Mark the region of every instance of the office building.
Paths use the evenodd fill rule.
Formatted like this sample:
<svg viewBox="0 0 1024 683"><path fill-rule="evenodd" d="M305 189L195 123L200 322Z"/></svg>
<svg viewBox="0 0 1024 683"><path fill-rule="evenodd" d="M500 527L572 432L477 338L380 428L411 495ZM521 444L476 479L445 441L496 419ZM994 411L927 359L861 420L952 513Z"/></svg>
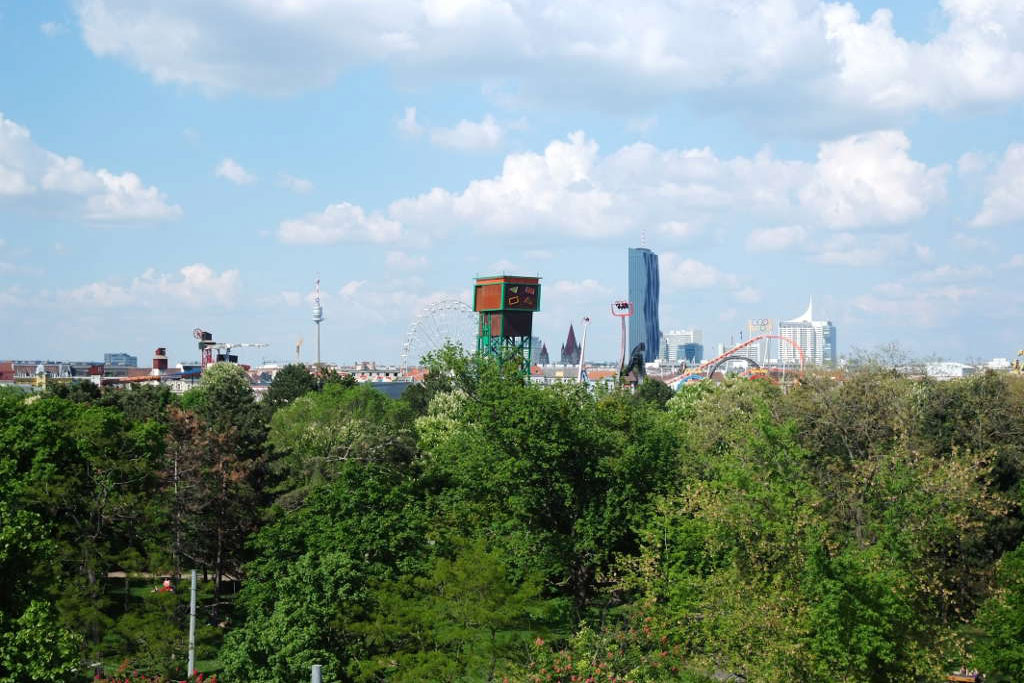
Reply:
<svg viewBox="0 0 1024 683"><path fill-rule="evenodd" d="M632 316L628 318L629 328L627 355L642 341L645 345L645 362L652 362L659 356L661 335L658 316L660 284L659 283L658 255L646 247L628 249L628 285L629 299L633 304L634 311Z"/></svg>
<svg viewBox="0 0 1024 683"><path fill-rule="evenodd" d="M104 353L104 364L109 366L118 367L138 367L138 357L123 353Z"/></svg>
<svg viewBox="0 0 1024 683"><path fill-rule="evenodd" d="M703 355L703 335L701 330L695 329L691 330L675 330L665 332L661 337L659 359L663 362L671 364L677 364L685 362L689 365L701 362Z"/></svg>
<svg viewBox="0 0 1024 683"><path fill-rule="evenodd" d="M822 321L814 320L813 311L813 299L804 314L796 318L779 323L779 336L791 340L802 348L806 366L835 366L838 361L836 328L831 321ZM800 362L799 353L790 343L779 341L779 359L785 366L798 366Z"/></svg>

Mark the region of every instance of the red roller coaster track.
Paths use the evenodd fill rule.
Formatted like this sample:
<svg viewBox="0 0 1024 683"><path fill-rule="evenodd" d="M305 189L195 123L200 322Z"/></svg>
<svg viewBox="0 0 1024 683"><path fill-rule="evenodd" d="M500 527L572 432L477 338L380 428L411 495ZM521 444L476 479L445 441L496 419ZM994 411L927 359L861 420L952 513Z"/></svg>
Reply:
<svg viewBox="0 0 1024 683"><path fill-rule="evenodd" d="M776 339L789 344L797 351L800 361L800 372L804 371L805 357L804 350L796 342L789 338L773 334L765 334L756 336L695 367L690 368L679 374L664 380L666 384L672 385L689 376L704 374L709 368L714 368L718 363L728 358L744 348L764 339Z"/></svg>

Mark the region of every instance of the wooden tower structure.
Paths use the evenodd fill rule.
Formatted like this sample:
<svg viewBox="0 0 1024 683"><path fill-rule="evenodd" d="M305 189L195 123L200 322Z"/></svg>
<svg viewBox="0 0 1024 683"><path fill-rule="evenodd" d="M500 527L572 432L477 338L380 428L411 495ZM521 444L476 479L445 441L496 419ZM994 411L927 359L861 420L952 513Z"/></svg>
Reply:
<svg viewBox="0 0 1024 683"><path fill-rule="evenodd" d="M480 354L495 357L501 362L516 362L524 375L529 375L533 313L540 310L540 277L502 275L476 278L473 301L473 308L479 315L477 350Z"/></svg>

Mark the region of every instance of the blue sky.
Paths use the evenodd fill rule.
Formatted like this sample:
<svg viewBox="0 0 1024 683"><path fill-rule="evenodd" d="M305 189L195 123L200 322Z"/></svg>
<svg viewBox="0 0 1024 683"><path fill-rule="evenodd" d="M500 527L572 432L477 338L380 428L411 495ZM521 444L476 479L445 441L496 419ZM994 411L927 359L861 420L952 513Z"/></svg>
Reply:
<svg viewBox="0 0 1024 683"><path fill-rule="evenodd" d="M1024 131L1024 11L1019 0L827 3L810 0L669 0L540 2L532 0L33 0L0 0L0 358L96 359L113 350L148 358L156 346L166 346L173 361L196 359L191 329L202 326L220 340L268 342L244 360L288 360L299 336L312 357L311 289L319 273L324 297L323 357L335 361L398 361L407 329L419 310L436 300L467 297L474 276L502 272L542 275L545 289L536 331L556 353L570 323L591 315L590 348L595 359L616 358L619 334L608 304L626 293L626 247L645 242L662 256L662 329L700 327L709 346L730 339L752 318L795 318L813 294L816 311L838 326L841 354L896 340L912 352L956 359L1013 355L1023 344Z"/></svg>

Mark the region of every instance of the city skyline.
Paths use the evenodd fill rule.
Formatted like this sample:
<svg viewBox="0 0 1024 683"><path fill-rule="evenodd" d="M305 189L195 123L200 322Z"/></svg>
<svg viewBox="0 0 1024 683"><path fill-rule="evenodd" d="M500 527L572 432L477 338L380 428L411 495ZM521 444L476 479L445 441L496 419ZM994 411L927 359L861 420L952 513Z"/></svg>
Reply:
<svg viewBox="0 0 1024 683"><path fill-rule="evenodd" d="M321 331L323 360L398 362L407 328L426 302L453 297L468 302L474 276L504 272L541 275L546 294L533 331L555 354L569 324L590 316L587 358L616 360L620 325L607 311L611 301L628 298L622 251L641 242L660 255L660 329L703 329L706 352L740 334L749 319L787 320L805 307L808 295L841 332L840 355L897 341L913 355L956 359L1010 357L1021 347L1024 203L1014 189L1023 183L1024 20L1010 0L838 4L799 0L772 0L738 12L724 5L643 0L625 22L611 3L583 3L574 14L544 13L528 3L412 3L388 9L298 0L270 9L259 3L102 0L0 0L0 44L11 69L0 85L0 358L97 359L115 351L145 359L164 346L172 363L197 360L192 328L210 329L219 340L270 344L240 355L247 362L291 360L300 337L305 361L314 359L313 280L320 275L325 316Z"/></svg>

